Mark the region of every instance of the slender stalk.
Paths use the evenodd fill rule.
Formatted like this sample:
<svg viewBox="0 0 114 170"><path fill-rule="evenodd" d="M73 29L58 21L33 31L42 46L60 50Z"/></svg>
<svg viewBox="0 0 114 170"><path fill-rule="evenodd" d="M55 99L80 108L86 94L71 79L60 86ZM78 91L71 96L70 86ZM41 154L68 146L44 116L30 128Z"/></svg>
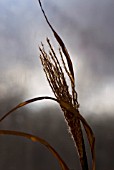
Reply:
<svg viewBox="0 0 114 170"><path fill-rule="evenodd" d="M74 80L69 70L66 71L67 68L62 58L62 60L63 64L66 69L65 70L71 82L72 94L70 94L69 89L69 85L68 87L66 79L64 73L64 72L59 62L52 46L49 40L50 39L47 39L47 43L48 43L50 49L49 54L47 54L44 48L44 47L43 43L40 48L39 47L41 53L40 56L40 57L43 67L45 73L50 86L52 89L52 90L60 104L61 109L63 110L65 119L68 125L70 133L74 140L75 145L77 149L80 161L82 168L82 170L88 170L88 164L85 147L82 129L81 126L79 116L78 118L79 113L78 106L78 102L76 96ZM74 111L75 109L75 113Z"/></svg>

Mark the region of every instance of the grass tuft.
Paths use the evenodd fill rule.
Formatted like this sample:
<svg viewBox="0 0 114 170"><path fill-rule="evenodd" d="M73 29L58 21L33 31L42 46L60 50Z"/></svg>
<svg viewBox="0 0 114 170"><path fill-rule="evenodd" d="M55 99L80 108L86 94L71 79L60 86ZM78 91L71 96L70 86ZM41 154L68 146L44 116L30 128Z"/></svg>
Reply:
<svg viewBox="0 0 114 170"><path fill-rule="evenodd" d="M53 47L49 39L47 37L47 41L49 48L49 52L47 53L43 44L42 42L40 48L39 46L40 53L40 57L43 68L44 71L50 86L55 96L55 98L47 96L35 97L37 98L30 99L19 104L4 115L3 116L0 120L0 122L4 120L6 117L19 108L24 106L30 103L35 102L40 100L49 99L58 102L64 114L65 121L66 121L72 138L73 138L80 161L81 166L83 170L89 170L88 163L88 161L86 153L85 142L83 136L82 125L81 127L82 124L84 128L87 135L87 139L88 139L91 151L92 161L92 170L95 170L95 138L93 132L91 128L83 117L80 113L79 108L78 97L77 93L75 89L75 82L73 66L71 59L71 58L66 47L64 43L58 34L53 28L48 19L43 8L40 0L38 0L40 6L47 23L53 33L55 38L59 45L59 54L62 62L60 64L58 57L55 52ZM40 138L33 135L22 132L13 131L5 130L0 130L0 135L14 135L24 137L29 139L33 141L34 142L39 142L48 148L56 158L59 162L60 166L62 170L69 170L69 169L65 163L59 155L52 146L49 145L45 140ZM70 86L65 76L66 74L70 82Z"/></svg>

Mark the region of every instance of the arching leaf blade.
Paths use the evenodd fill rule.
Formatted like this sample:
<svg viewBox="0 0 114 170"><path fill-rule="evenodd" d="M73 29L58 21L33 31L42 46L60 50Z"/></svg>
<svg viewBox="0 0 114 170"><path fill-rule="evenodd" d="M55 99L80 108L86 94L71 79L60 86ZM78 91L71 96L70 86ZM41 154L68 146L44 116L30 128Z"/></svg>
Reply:
<svg viewBox="0 0 114 170"><path fill-rule="evenodd" d="M51 29L54 35L54 36L59 44L66 58L69 69L73 79L74 81L74 74L72 62L70 58L70 56L68 52L66 47L65 46L64 42L63 41L58 34L54 29L50 23L47 17L43 8L40 0L38 0L40 6L43 14L45 18L47 23Z"/></svg>
<svg viewBox="0 0 114 170"><path fill-rule="evenodd" d="M38 97L30 99L19 104L12 109L4 115L3 115L1 119L0 117L0 122L3 120L9 115L13 112L20 108L21 107L22 107L31 103L41 100L48 99L56 101L58 100L52 97L46 96L42 96L44 97Z"/></svg>
<svg viewBox="0 0 114 170"><path fill-rule="evenodd" d="M47 148L53 155L57 160L61 168L61 170L69 170L68 166L66 164L62 159L60 156L50 144L45 140L37 136L35 136L31 134L26 133L18 131L3 130L0 130L0 135L12 135L26 138L33 141L34 142L38 142Z"/></svg>

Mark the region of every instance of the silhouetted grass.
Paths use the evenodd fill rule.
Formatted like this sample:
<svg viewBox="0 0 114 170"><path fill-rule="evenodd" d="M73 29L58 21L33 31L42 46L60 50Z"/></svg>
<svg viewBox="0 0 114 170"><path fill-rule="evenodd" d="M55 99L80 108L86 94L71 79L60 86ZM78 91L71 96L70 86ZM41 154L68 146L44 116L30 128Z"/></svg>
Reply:
<svg viewBox="0 0 114 170"><path fill-rule="evenodd" d="M86 121L82 116L79 111L78 95L75 89L75 80L73 66L71 59L71 58L65 45L62 40L58 34L53 28L48 19L42 7L41 0L37 1L39 2L40 6L45 18L59 45L59 52L60 56L57 56L51 44L49 39L47 37L47 42L49 47L49 51L48 54L45 50L43 43L42 42L40 48L39 46L40 53L40 57L43 68L48 81L51 88L55 96L55 98L47 96L44 96L31 99L26 101L19 104L10 111L3 116L0 120L1 121L11 113L15 111L15 110L28 104L37 101L45 99L49 99L58 102L64 114L65 121L66 121L72 138L73 138L78 154L79 157L82 170L88 170L88 162L86 152L85 144L83 136L82 126L83 126L87 135L87 139L88 139L91 151L92 159L92 170L95 170L95 139L92 130ZM59 155L52 146L49 145L45 140L40 138L33 135L22 132L5 130L0 130L0 134L14 135L23 137L31 139L32 141L36 141L39 142L48 148L57 159L59 162L60 166L62 170L66 170L70 169ZM70 84L68 82L69 80ZM67 80L66 78L67 75Z"/></svg>

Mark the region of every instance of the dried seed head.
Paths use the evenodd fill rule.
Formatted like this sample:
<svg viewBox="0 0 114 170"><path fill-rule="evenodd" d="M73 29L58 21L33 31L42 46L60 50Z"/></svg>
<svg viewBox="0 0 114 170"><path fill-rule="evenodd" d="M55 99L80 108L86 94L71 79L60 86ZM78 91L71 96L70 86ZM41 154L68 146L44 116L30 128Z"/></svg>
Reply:
<svg viewBox="0 0 114 170"><path fill-rule="evenodd" d="M57 98L57 99L61 100L66 98L67 102L69 99L68 100L69 96L71 98L70 94L69 93L68 88L64 75L63 71L59 62L54 51L50 42L48 38L47 40L48 44L50 48L49 54L46 53L44 47L40 48L41 54L40 56L44 70L49 83L54 93Z"/></svg>
<svg viewBox="0 0 114 170"><path fill-rule="evenodd" d="M60 48L59 49L60 56L62 61L62 65L61 67L61 65L48 38L47 37L47 42L49 46L49 53L46 53L45 48L44 50L44 46L41 42L41 47L39 47L40 51L41 52L40 57L43 67L45 73L48 81L57 99L63 101L68 102L70 104L74 107L74 106L78 107L77 96L77 94L75 90L74 80L71 73L70 72L67 67L63 57L63 54ZM68 81L66 81L64 72L65 71L68 76L71 83L72 93L71 95L70 93L69 87L67 82ZM65 68L64 69L64 71L63 70L62 66Z"/></svg>

